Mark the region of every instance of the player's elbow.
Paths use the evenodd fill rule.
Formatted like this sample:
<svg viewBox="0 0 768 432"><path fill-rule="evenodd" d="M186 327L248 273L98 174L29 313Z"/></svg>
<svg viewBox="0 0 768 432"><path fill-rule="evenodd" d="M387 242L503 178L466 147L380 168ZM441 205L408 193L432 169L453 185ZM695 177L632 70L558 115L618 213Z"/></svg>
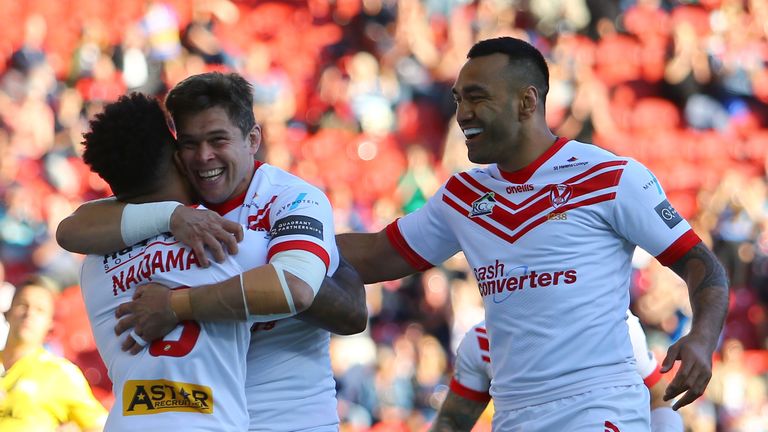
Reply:
<svg viewBox="0 0 768 432"><path fill-rule="evenodd" d="M362 307L356 307L352 313L346 316L344 320L338 328L333 332L343 336L354 335L362 332L366 329L368 321L368 311L364 301Z"/></svg>
<svg viewBox="0 0 768 432"><path fill-rule="evenodd" d="M64 249L71 252L79 252L79 245L77 241L77 236L73 232L73 228L69 217L61 221L58 226L55 234L57 243Z"/></svg>
<svg viewBox="0 0 768 432"><path fill-rule="evenodd" d="M312 304L315 297L315 293L309 284L299 278L294 276L291 274L287 274L286 277L296 313L300 313L308 309Z"/></svg>

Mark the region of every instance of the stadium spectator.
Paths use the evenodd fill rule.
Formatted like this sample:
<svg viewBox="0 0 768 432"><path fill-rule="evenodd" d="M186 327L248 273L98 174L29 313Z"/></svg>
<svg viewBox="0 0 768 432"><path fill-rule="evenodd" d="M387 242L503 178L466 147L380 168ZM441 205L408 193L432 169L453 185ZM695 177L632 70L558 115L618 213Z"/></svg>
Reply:
<svg viewBox="0 0 768 432"><path fill-rule="evenodd" d="M43 347L53 323L56 288L52 282L43 278L33 278L19 285L6 316L9 324L9 333L5 347L1 353L3 374L0 381L3 397L0 401L0 430L12 432L53 430L69 423L74 423L84 431L102 431L106 417L106 410L95 398L82 372L71 362L48 351Z"/></svg>

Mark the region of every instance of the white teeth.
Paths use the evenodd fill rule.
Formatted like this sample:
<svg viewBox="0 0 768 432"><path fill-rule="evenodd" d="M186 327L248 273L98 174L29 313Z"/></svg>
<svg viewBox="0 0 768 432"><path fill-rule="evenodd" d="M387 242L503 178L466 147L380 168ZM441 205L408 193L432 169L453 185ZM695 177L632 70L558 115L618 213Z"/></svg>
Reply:
<svg viewBox="0 0 768 432"><path fill-rule="evenodd" d="M462 130L466 138L471 138L483 132L484 128L470 128Z"/></svg>
<svg viewBox="0 0 768 432"><path fill-rule="evenodd" d="M216 178L224 172L224 168L217 168L215 169L201 171L200 170L198 174L202 179L209 180Z"/></svg>

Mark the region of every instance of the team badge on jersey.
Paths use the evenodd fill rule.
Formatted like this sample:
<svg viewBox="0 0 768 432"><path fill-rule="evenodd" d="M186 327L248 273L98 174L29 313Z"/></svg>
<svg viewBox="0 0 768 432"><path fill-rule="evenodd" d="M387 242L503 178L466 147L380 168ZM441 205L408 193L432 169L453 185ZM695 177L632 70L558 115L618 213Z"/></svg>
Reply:
<svg viewBox="0 0 768 432"><path fill-rule="evenodd" d="M484 215L492 213L493 209L496 205L495 192L488 192L480 198L476 200L472 203L472 209L468 216L471 217L475 217Z"/></svg>
<svg viewBox="0 0 768 432"><path fill-rule="evenodd" d="M550 190L550 199L553 207L557 208L567 203L571 197L573 192L572 187L567 184L558 184L552 186Z"/></svg>

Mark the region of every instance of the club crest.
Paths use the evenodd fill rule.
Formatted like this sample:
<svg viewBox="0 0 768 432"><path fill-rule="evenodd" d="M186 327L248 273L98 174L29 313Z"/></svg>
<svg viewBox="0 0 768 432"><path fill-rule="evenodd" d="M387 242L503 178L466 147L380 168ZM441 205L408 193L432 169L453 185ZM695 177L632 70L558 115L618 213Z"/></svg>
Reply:
<svg viewBox="0 0 768 432"><path fill-rule="evenodd" d="M567 184L558 184L552 186L550 190L550 199L553 207L557 208L567 203L571 197L573 192L572 187Z"/></svg>

